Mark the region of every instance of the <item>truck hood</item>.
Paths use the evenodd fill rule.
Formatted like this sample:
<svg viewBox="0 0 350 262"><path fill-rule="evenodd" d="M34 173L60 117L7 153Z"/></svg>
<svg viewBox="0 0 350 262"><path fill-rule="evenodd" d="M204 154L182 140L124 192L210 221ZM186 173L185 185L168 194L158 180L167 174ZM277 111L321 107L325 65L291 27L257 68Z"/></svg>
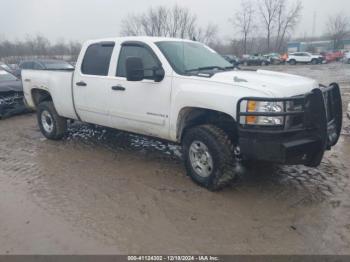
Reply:
<svg viewBox="0 0 350 262"><path fill-rule="evenodd" d="M225 84L253 89L267 96L278 97L288 97L292 96L299 95L309 92L314 88L318 88L318 83L314 80L309 78L283 73L264 70L250 71L235 71L221 72L214 75L210 78L210 82L211 81L219 82Z"/></svg>
<svg viewBox="0 0 350 262"><path fill-rule="evenodd" d="M0 81L0 93L5 92L23 92L22 84L21 81L15 80L11 80L7 81Z"/></svg>

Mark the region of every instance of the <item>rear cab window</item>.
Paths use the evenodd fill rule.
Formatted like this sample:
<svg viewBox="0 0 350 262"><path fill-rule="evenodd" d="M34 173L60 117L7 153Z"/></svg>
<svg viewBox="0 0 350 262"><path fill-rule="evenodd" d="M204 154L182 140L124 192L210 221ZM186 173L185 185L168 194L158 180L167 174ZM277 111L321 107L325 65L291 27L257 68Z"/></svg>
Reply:
<svg viewBox="0 0 350 262"><path fill-rule="evenodd" d="M107 76L108 74L111 58L115 44L114 42L101 42L99 43L95 43L90 45L86 50L81 67L81 73L87 75L103 76Z"/></svg>
<svg viewBox="0 0 350 262"><path fill-rule="evenodd" d="M40 70L44 69L39 63L35 62L33 62L33 69Z"/></svg>
<svg viewBox="0 0 350 262"><path fill-rule="evenodd" d="M31 62L27 61L29 62L23 62L20 67L22 69L33 69L33 62Z"/></svg>

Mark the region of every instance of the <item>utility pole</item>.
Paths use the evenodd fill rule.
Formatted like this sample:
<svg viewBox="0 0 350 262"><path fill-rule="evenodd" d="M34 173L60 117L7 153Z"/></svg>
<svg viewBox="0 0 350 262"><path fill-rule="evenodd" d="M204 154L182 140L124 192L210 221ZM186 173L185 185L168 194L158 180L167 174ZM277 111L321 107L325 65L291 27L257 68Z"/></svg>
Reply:
<svg viewBox="0 0 350 262"><path fill-rule="evenodd" d="M316 23L317 15L316 11L314 11L313 18L312 33L312 37L315 37L316 29Z"/></svg>

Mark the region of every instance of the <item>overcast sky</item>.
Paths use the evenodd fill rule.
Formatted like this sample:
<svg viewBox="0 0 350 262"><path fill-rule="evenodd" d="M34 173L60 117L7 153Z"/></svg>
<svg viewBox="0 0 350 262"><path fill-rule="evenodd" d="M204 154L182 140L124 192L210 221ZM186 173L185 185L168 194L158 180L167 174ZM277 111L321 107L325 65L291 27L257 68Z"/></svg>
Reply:
<svg viewBox="0 0 350 262"><path fill-rule="evenodd" d="M177 3L182 6L187 7L198 16L198 20L201 25L205 25L209 22L213 22L219 26L219 32L221 37L227 39L234 34L234 29L230 24L228 20L236 11L240 4L240 0L0 0L0 39L23 39L27 35L31 35L40 34L47 37L52 41L56 41L62 39L83 41L90 39L115 36L119 35L121 19L130 13L138 13L146 10L151 6L164 5L171 6ZM350 6L350 0L303 0L303 18L296 31L296 36L311 35L314 13L316 13L316 34L321 35L325 30L325 24L328 15L346 10L349 14Z"/></svg>

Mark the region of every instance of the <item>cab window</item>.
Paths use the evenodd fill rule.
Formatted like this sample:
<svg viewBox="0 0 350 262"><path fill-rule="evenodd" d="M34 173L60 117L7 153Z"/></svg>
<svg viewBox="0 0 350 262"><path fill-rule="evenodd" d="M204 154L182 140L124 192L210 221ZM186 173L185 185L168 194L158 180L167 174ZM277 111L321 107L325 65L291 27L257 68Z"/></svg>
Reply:
<svg viewBox="0 0 350 262"><path fill-rule="evenodd" d="M152 79L154 76L153 69L157 67L159 67L159 63L154 54L147 48L142 46L136 45L123 45L120 52L118 61L117 70L116 76L121 77L126 77L126 61L128 57L140 57L142 60L145 71L144 72L144 78L147 79Z"/></svg>
<svg viewBox="0 0 350 262"><path fill-rule="evenodd" d="M108 42L106 43L98 43L90 45L87 49L82 63L81 70L82 73L88 75L107 76L108 74L109 67L112 53L113 52L114 44L113 42Z"/></svg>

